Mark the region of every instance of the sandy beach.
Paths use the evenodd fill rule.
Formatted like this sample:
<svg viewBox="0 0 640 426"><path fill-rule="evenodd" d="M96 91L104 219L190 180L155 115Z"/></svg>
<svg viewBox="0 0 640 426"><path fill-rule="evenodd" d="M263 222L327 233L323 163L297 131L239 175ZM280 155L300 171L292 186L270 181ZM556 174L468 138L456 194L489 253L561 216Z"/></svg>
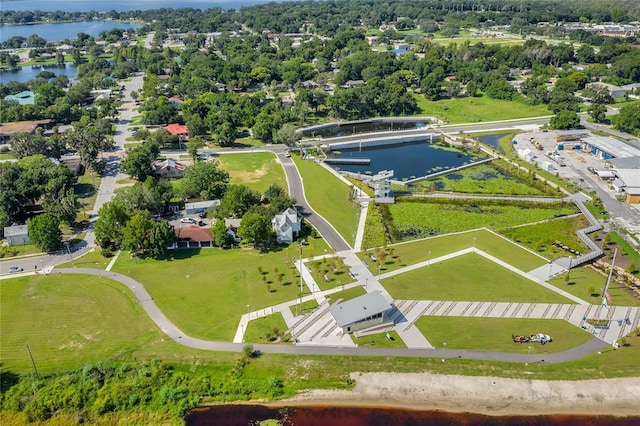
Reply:
<svg viewBox="0 0 640 426"><path fill-rule="evenodd" d="M452 412L468 412L489 415L595 414L606 415L640 415L640 378L630 378L572 381L549 381L487 377L476 377L422 373L354 373L350 376L357 382L354 390L309 390L293 398L269 405L277 406L318 405L398 407L421 410L440 410Z"/></svg>

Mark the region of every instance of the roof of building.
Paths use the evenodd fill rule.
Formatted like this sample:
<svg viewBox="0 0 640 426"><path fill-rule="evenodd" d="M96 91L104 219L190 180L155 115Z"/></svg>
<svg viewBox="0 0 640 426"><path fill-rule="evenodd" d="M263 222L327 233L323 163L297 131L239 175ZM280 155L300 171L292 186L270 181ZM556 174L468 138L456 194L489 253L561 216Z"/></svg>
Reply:
<svg viewBox="0 0 640 426"><path fill-rule="evenodd" d="M180 98L176 97L171 97L167 100L171 103L177 104L181 104L180 105L184 103L184 100Z"/></svg>
<svg viewBox="0 0 640 426"><path fill-rule="evenodd" d="M184 170L185 167L183 163L173 160L175 159L167 158L169 159L162 160L158 160L154 161L154 168L156 172L163 170L163 169L174 168L178 170Z"/></svg>
<svg viewBox="0 0 640 426"><path fill-rule="evenodd" d="M594 146L611 155L618 158L640 156L640 150L629 145L613 137L591 136L582 139L582 141L586 142L591 145Z"/></svg>
<svg viewBox="0 0 640 426"><path fill-rule="evenodd" d="M13 225L8 227L4 227L4 233L5 237L10 237L22 235L28 235L28 225Z"/></svg>
<svg viewBox="0 0 640 426"><path fill-rule="evenodd" d="M188 134L188 128L186 125L182 125L177 123L173 123L168 125L167 125L165 129L171 134L174 135L183 135Z"/></svg>
<svg viewBox="0 0 640 426"><path fill-rule="evenodd" d="M640 188L640 170L636 169L622 169L620 170L616 170L616 174L620 180L622 180L624 183L625 190L632 188Z"/></svg>
<svg viewBox="0 0 640 426"><path fill-rule="evenodd" d="M225 227L229 228L230 227L235 228L239 228L242 219L230 218L226 218L224 219Z"/></svg>
<svg viewBox="0 0 640 426"><path fill-rule="evenodd" d="M211 228L203 228L198 226L192 225L188 225L190 226L174 228L174 232L179 240L186 240L198 242L210 242L214 241L213 237L211 233Z"/></svg>
<svg viewBox="0 0 640 426"><path fill-rule="evenodd" d="M3 99L9 101L12 100L17 102L21 105L33 105L35 100L35 96L34 92L30 91L25 91L12 95L8 95Z"/></svg>
<svg viewBox="0 0 640 426"><path fill-rule="evenodd" d="M9 136L15 133L26 132L34 132L35 128L41 125L47 125L51 124L51 120L36 120L34 121L26 121L12 122L0 123L0 135L7 135Z"/></svg>
<svg viewBox="0 0 640 426"><path fill-rule="evenodd" d="M640 169L640 156L632 156L634 157L616 158L609 160L615 167L617 169Z"/></svg>
<svg viewBox="0 0 640 426"><path fill-rule="evenodd" d="M337 323L341 327L354 323L367 317L381 313L390 309L391 305L379 291L374 291L339 304L336 304L330 307L330 311Z"/></svg>
<svg viewBox="0 0 640 426"><path fill-rule="evenodd" d="M204 201L189 203L185 203L185 209L187 210L196 209L200 209L204 208L205 209L214 205L219 206L220 204L220 200L206 200L208 201Z"/></svg>
<svg viewBox="0 0 640 426"><path fill-rule="evenodd" d="M589 86L594 86L598 85L602 86L606 88L610 91L618 91L623 90L621 87L606 83L600 82L594 82L590 83L586 83L588 84L585 86L591 87Z"/></svg>

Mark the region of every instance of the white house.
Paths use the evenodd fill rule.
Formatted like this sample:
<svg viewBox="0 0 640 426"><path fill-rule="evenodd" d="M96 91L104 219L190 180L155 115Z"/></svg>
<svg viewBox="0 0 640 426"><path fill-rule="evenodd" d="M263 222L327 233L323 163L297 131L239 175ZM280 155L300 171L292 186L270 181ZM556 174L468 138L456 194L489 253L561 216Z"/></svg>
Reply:
<svg viewBox="0 0 640 426"><path fill-rule="evenodd" d="M296 211L292 208L289 208L281 214L275 216L272 220L272 226L276 234L278 243L284 243L289 244L293 242L295 236L299 234L301 227L300 219Z"/></svg>
<svg viewBox="0 0 640 426"><path fill-rule="evenodd" d="M28 234L28 225L12 225L12 226L4 228L4 235L7 242L9 246L16 246L29 244L30 240Z"/></svg>

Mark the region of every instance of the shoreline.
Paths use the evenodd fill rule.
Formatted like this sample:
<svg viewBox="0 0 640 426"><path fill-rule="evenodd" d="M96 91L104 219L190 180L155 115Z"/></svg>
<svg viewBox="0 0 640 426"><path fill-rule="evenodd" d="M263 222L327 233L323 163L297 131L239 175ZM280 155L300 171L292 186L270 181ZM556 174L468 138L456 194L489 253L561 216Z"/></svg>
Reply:
<svg viewBox="0 0 640 426"><path fill-rule="evenodd" d="M309 390L285 400L265 402L243 402L243 404L262 405L273 408L303 406L323 406L397 408L416 411L441 411L455 413L470 413L491 416L581 415L602 415L622 417L640 416L640 406L637 399L640 394L640 378L626 378L568 381L551 381L474 376L441 375L428 373L352 373L350 377L357 382L353 390Z"/></svg>

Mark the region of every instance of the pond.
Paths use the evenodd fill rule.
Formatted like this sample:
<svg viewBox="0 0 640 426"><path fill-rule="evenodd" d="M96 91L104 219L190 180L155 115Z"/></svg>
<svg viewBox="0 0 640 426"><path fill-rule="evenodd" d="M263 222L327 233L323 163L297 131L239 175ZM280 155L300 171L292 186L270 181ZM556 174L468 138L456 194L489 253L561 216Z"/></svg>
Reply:
<svg viewBox="0 0 640 426"><path fill-rule="evenodd" d="M475 138L486 145L490 146L495 149L497 150L499 147L499 141L505 136L511 134L509 133L505 133L503 134L492 135L480 136Z"/></svg>
<svg viewBox="0 0 640 426"><path fill-rule="evenodd" d="M339 170L365 174L375 174L383 170L394 170L394 180L410 179L427 175L435 172L468 164L483 158L473 154L469 154L450 148L446 148L436 144L429 144L426 140L421 142L378 146L361 149L348 149L338 152L332 152L332 158L367 158L371 160L370 164L343 164L335 165L334 169Z"/></svg>
<svg viewBox="0 0 640 426"><path fill-rule="evenodd" d="M10 81L26 82L38 76L39 72L46 71L51 72L57 75L62 74L66 75L71 80L75 78L77 74L77 66L70 62L63 65L54 64L50 65L25 66L14 70L6 70L0 71L0 83L6 84Z"/></svg>

